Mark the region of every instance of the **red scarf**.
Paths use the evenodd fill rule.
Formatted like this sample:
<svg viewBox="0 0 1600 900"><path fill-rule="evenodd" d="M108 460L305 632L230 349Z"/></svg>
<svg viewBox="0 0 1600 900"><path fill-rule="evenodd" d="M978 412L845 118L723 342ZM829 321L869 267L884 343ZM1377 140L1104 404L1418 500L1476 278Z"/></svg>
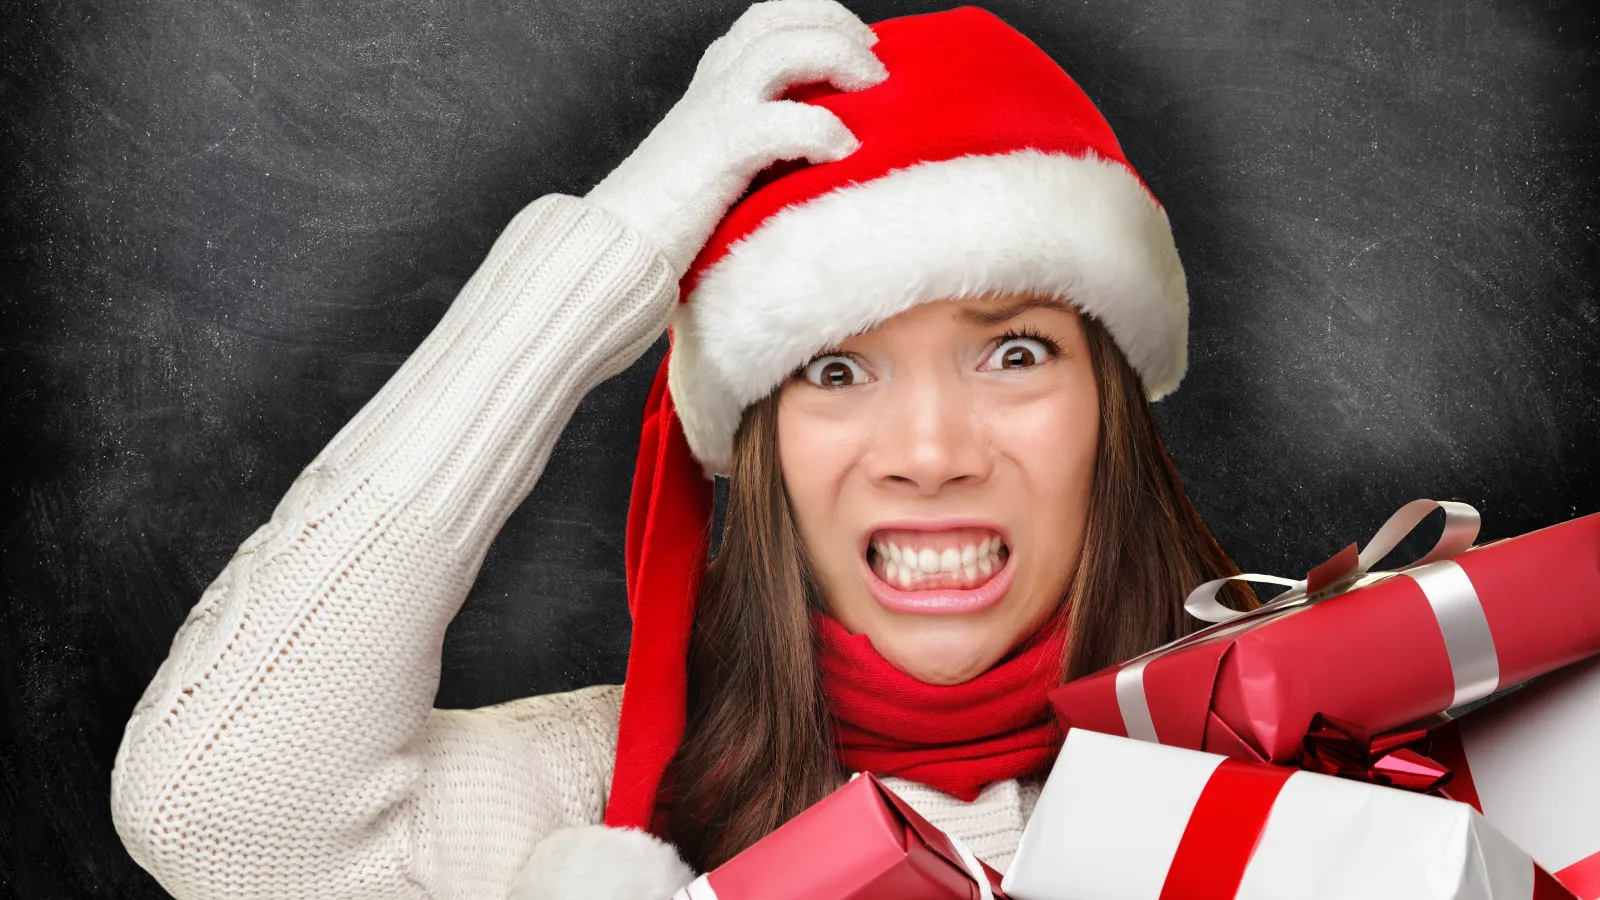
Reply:
<svg viewBox="0 0 1600 900"><path fill-rule="evenodd" d="M852 635L833 618L814 613L822 689L832 711L838 759L847 770L897 776L932 787L971 802L987 783L1045 771L1063 740L1046 695L1061 683L1062 633L1048 625L992 668L962 685L932 686L902 672L880 656L865 635Z"/></svg>

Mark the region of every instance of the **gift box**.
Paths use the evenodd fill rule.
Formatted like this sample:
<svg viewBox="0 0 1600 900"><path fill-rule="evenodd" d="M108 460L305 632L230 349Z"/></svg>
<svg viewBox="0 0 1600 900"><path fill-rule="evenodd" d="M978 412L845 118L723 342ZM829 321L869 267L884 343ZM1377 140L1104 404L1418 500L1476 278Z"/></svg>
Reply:
<svg viewBox="0 0 1600 900"><path fill-rule="evenodd" d="M1190 595L1185 608L1213 626L1123 664L1066 684L1051 695L1063 725L1280 764L1294 762L1313 716L1319 712L1376 734L1489 695L1493 692L1600 652L1600 513L1474 548L1478 514L1465 504L1419 500L1402 507L1359 554L1354 544L1298 582L1256 574L1236 577L1288 585L1291 589L1257 610L1240 615L1214 600L1226 578L1203 585ZM1414 527L1438 507L1446 511L1446 525L1439 543L1418 563L1393 571L1369 571Z"/></svg>
<svg viewBox="0 0 1600 900"><path fill-rule="evenodd" d="M1070 731L1023 835L1002 887L1016 900L1387 900L1570 900L1572 895L1511 841L1464 803L1330 776L1080 730Z"/></svg>
<svg viewBox="0 0 1600 900"><path fill-rule="evenodd" d="M1489 821L1527 851L1581 900L1600 899L1600 713L1600 658L1563 669L1434 731L1430 756L1454 772L1446 793L1478 809Z"/></svg>
<svg viewBox="0 0 1600 900"><path fill-rule="evenodd" d="M1001 877L954 838L934 827L871 774L860 775L713 871L698 878L674 896L673 900L809 900L820 898L858 900L1007 900L999 886Z"/></svg>

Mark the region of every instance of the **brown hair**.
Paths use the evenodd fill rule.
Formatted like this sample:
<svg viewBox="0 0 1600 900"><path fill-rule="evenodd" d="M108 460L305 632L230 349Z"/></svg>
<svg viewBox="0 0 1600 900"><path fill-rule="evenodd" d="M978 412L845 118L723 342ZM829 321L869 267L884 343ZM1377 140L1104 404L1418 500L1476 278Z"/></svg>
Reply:
<svg viewBox="0 0 1600 900"><path fill-rule="evenodd" d="M809 611L820 603L786 496L777 453L777 396L776 392L747 409L737 433L721 549L706 573L696 613L688 667L689 703L687 731L672 764L667 830L687 860L701 872L712 869L826 795L844 779L834 758L829 720L818 680ZM1099 397L1101 429L1082 552L1064 604L1067 648L1063 680L1098 671L1194 629L1181 607L1186 592L1203 581L1239 572L1193 508L1159 435L1139 378L1101 323L1082 316ZM1254 594L1236 582L1223 596L1239 609L1255 604Z"/></svg>

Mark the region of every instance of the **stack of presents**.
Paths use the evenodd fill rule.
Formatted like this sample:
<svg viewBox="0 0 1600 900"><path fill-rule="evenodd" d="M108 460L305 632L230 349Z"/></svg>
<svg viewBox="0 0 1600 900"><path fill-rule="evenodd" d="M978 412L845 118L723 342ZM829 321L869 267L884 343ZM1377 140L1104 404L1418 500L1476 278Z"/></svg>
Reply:
<svg viewBox="0 0 1600 900"><path fill-rule="evenodd" d="M1361 552L1353 545L1297 582L1246 575L1289 588L1257 609L1239 614L1214 599L1226 580L1197 587L1185 606L1210 626L1133 660L1064 685L1050 696L1066 737L1007 873L996 872L865 774L678 894L687 900L765 898L1116 900L1387 898L1411 900L1600 900L1600 513L1476 547L1478 513L1464 504L1415 501L1399 510ZM1408 532L1442 506L1444 535L1420 561L1396 570L1372 571Z"/></svg>

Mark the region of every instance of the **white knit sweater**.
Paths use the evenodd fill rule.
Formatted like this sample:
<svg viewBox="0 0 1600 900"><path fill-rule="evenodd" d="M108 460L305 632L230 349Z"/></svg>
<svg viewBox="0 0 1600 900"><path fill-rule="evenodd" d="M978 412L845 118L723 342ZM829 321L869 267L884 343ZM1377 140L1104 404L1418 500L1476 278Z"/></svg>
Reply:
<svg viewBox="0 0 1600 900"><path fill-rule="evenodd" d="M112 810L117 831L134 859L176 897L344 900L348 898L504 898L537 842L557 829L600 822L609 788L621 688L600 686L469 710L433 709L445 629L465 598L492 539L537 479L562 428L587 390L633 363L661 335L678 294L667 259L613 215L582 199L552 194L530 204L515 216L438 325L393 377L305 469L265 523L249 537L191 610L128 724L112 775ZM1000 869L1009 862L1038 792L1037 782L997 782L972 804L897 778L887 782L918 810Z"/></svg>

